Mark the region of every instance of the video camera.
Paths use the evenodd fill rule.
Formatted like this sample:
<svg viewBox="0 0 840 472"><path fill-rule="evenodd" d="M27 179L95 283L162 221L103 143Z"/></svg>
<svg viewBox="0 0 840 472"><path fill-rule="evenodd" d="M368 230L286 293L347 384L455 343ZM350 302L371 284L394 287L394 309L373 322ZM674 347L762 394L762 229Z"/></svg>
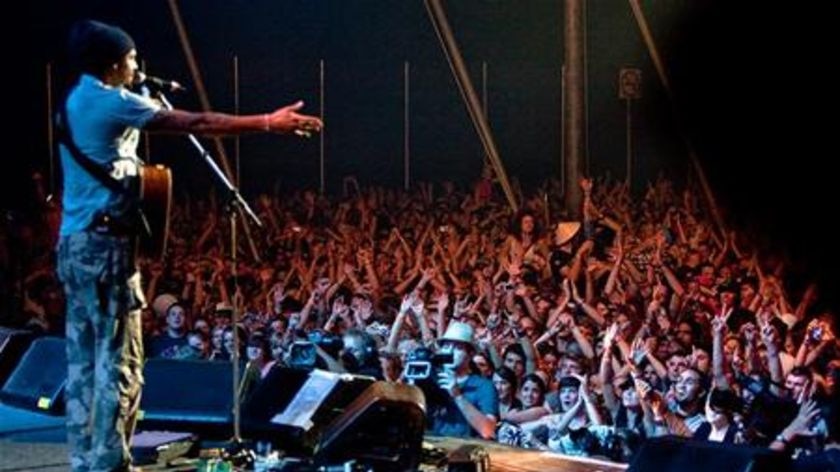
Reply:
<svg viewBox="0 0 840 472"><path fill-rule="evenodd" d="M408 356L404 372L404 378L409 381L414 382L436 378L436 373L439 369L453 366L454 362L453 352L437 353L426 347L419 347L410 352Z"/></svg>
<svg viewBox="0 0 840 472"><path fill-rule="evenodd" d="M318 330L307 333L306 338L296 340L290 348L287 363L290 367L304 369L310 369L315 368L318 360L316 345L336 359L343 348L343 341L341 337L337 335Z"/></svg>

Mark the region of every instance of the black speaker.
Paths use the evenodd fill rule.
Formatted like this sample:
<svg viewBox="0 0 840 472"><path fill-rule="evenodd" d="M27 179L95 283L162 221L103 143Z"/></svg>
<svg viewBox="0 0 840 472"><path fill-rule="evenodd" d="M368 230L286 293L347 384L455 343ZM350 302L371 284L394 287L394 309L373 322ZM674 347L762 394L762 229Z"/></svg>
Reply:
<svg viewBox="0 0 840 472"><path fill-rule="evenodd" d="M375 382L372 378L347 374L340 376L316 369L274 368L257 385L244 401L242 408L242 419L244 431L250 436L274 441L282 438L284 450L293 455L304 456L312 456L317 448L324 425L338 417L351 402ZM286 418L280 417L285 413Z"/></svg>
<svg viewBox="0 0 840 472"><path fill-rule="evenodd" d="M33 341L29 348L23 356L15 369L6 381L0 393L0 400L7 404L33 410L37 410L51 414L63 414L64 410L63 392L67 381L67 368L66 343L63 338L53 337L43 337Z"/></svg>
<svg viewBox="0 0 840 472"><path fill-rule="evenodd" d="M780 453L763 448L684 439L672 437L650 439L644 443L632 462L627 472L657 471L668 472L703 472L707 471L722 472L782 472L792 470L790 458Z"/></svg>
<svg viewBox="0 0 840 472"><path fill-rule="evenodd" d="M244 434L250 438L271 441L289 455L311 458L321 464L337 463L352 459L375 465L375 470L412 470L418 465L425 423L425 402L421 391L413 386L376 382L369 377L310 370L276 368L264 379L244 404L242 412Z"/></svg>
<svg viewBox="0 0 840 472"><path fill-rule="evenodd" d="M328 464L356 460L370 466L375 470L389 470L393 471L416 470L420 464L422 444L425 427L425 400L420 389L414 386L379 381L371 385L357 398L345 408L341 415L325 426L315 458L317 462Z"/></svg>
<svg viewBox="0 0 840 472"><path fill-rule="evenodd" d="M229 435L231 431L232 417L232 366L231 362L193 360L159 359L147 359L144 368L144 376L145 382L142 393L139 417L140 427L144 429L161 429L192 432L210 435Z"/></svg>
<svg viewBox="0 0 840 472"><path fill-rule="evenodd" d="M32 332L21 330L16 330L3 327L0 327L0 385L3 385L18 364L21 358L31 343L34 336Z"/></svg>

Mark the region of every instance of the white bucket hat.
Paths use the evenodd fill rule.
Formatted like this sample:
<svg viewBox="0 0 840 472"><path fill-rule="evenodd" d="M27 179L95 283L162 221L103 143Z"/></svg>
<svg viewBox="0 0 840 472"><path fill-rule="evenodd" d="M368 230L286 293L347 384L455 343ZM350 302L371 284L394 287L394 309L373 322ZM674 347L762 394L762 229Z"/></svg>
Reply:
<svg viewBox="0 0 840 472"><path fill-rule="evenodd" d="M448 326L443 336L438 341L451 341L465 343L471 346L474 346L474 331L471 325L462 322L452 321Z"/></svg>

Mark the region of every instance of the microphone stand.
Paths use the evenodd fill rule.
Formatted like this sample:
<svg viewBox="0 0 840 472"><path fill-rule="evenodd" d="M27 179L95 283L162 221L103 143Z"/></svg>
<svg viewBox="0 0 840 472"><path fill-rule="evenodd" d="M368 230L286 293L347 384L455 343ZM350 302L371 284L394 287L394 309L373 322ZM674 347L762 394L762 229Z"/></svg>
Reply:
<svg viewBox="0 0 840 472"><path fill-rule="evenodd" d="M245 213L259 227L263 227L262 222L244 199L237 188L231 182L210 155L193 134L188 134L187 137L202 157L226 188L228 193L228 198L226 206L230 227L230 256L231 268L234 284L234 299L231 322L234 347L231 360L232 364L233 436L231 440L234 452L237 452L242 443L240 409L240 377L240 342L238 329L239 315L236 296L239 292L237 265L237 217L242 217ZM173 110L173 106L162 92L158 91L156 96L167 110Z"/></svg>

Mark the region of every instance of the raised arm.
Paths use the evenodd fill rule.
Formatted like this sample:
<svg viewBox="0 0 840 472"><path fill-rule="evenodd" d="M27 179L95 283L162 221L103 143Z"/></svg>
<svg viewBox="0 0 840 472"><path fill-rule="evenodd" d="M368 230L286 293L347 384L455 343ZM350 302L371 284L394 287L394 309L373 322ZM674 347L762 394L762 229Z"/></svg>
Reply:
<svg viewBox="0 0 840 472"><path fill-rule="evenodd" d="M613 377L612 356L612 350L614 337L618 330L618 325L614 323L606 330L604 338L604 350L601 359L599 374L602 387L602 392L605 405L610 412L613 418L621 405L614 392L612 384Z"/></svg>
<svg viewBox="0 0 840 472"><path fill-rule="evenodd" d="M714 386L723 389L729 389L730 387L728 380L725 374L723 343L724 334L726 330L726 322L729 316L732 312L730 308L729 313L716 316L712 319L713 348L712 357L713 379Z"/></svg>

